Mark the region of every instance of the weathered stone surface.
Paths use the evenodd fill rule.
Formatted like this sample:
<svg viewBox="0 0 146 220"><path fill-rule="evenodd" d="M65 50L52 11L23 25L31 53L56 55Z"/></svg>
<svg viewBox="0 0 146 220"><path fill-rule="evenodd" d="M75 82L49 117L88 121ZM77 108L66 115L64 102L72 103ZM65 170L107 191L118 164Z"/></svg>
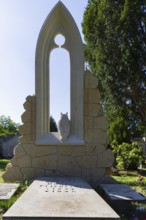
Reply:
<svg viewBox="0 0 146 220"><path fill-rule="evenodd" d="M103 117L98 117L94 119L94 128L102 129L102 130L106 131L109 125L106 118L104 117L106 116L101 116Z"/></svg>
<svg viewBox="0 0 146 220"><path fill-rule="evenodd" d="M34 139L30 139L32 138L29 136L21 136L19 139L21 144L33 144L34 143Z"/></svg>
<svg viewBox="0 0 146 220"><path fill-rule="evenodd" d="M87 181L88 183L92 183L92 175L91 170L87 169L83 169L82 171L82 175L83 179Z"/></svg>
<svg viewBox="0 0 146 220"><path fill-rule="evenodd" d="M89 89L85 89L84 92L84 99L85 105L87 103L88 105L89 101Z"/></svg>
<svg viewBox="0 0 146 220"><path fill-rule="evenodd" d="M89 116L89 105L86 103L85 102L84 109L84 113L85 117L88 116Z"/></svg>
<svg viewBox="0 0 146 220"><path fill-rule="evenodd" d="M98 156L97 167L111 167L112 166L114 161L114 157L113 152L109 149L107 149L104 153L100 154L99 158Z"/></svg>
<svg viewBox="0 0 146 220"><path fill-rule="evenodd" d="M45 172L45 176L50 177L52 177L59 176L57 177L61 176L58 170L46 170ZM62 176L63 176L63 175L62 174Z"/></svg>
<svg viewBox="0 0 146 220"><path fill-rule="evenodd" d="M105 146L102 144L86 144L86 149L87 155L98 155L103 152L105 151Z"/></svg>
<svg viewBox="0 0 146 220"><path fill-rule="evenodd" d="M127 200L132 201L146 201L146 197L143 196L138 193L130 187L128 185L124 184L101 184L101 186L105 192L106 194L110 199L110 200L115 201Z"/></svg>
<svg viewBox="0 0 146 220"><path fill-rule="evenodd" d="M22 145L20 144L18 144L14 149L14 155L17 155L17 158L24 156L26 154L24 150Z"/></svg>
<svg viewBox="0 0 146 220"><path fill-rule="evenodd" d="M24 147L24 149L28 155L32 157L32 158L41 157L54 154L57 153L57 147L55 146L38 146L31 144L25 144Z"/></svg>
<svg viewBox="0 0 146 220"><path fill-rule="evenodd" d="M98 90L96 89L89 89L88 93L89 92L88 96L89 94L89 103L98 103L100 99L100 94Z"/></svg>
<svg viewBox="0 0 146 220"><path fill-rule="evenodd" d="M29 123L31 120L31 115L29 111L25 111L21 116L22 122L25 123Z"/></svg>
<svg viewBox="0 0 146 220"><path fill-rule="evenodd" d="M9 200L14 194L15 193L19 186L19 184L9 184L5 183L7 184L3 183L5 184L0 184L0 200Z"/></svg>
<svg viewBox="0 0 146 220"><path fill-rule="evenodd" d="M65 146L58 146L58 154L61 155L71 155L72 151L73 151L73 147L72 146L68 146L64 145Z"/></svg>
<svg viewBox="0 0 146 220"><path fill-rule="evenodd" d="M31 103L32 99L32 95L31 97L30 95L26 97L26 101Z"/></svg>
<svg viewBox="0 0 146 220"><path fill-rule="evenodd" d="M45 173L45 169L35 169L35 176L38 177L45 177L46 176Z"/></svg>
<svg viewBox="0 0 146 220"><path fill-rule="evenodd" d="M21 168L21 171L23 175L23 180L30 179L34 179L36 177L35 170L34 168L29 167L27 168Z"/></svg>
<svg viewBox="0 0 146 220"><path fill-rule="evenodd" d="M105 176L106 170L105 168L94 168L92 171L92 175L93 181L95 185Z"/></svg>
<svg viewBox="0 0 146 220"><path fill-rule="evenodd" d="M18 165L17 161L15 157L13 157L10 161L13 167L14 166L18 166Z"/></svg>
<svg viewBox="0 0 146 220"><path fill-rule="evenodd" d="M24 155L26 156L23 156L17 159L18 166L21 168L24 167L31 167L31 159L28 155Z"/></svg>
<svg viewBox="0 0 146 220"><path fill-rule="evenodd" d="M67 175L68 174L70 176L74 176L75 173L77 177L79 174L80 176L81 170L77 164L74 158L67 156L60 156L58 162L58 168L59 172Z"/></svg>
<svg viewBox="0 0 146 220"><path fill-rule="evenodd" d="M57 159L58 159L57 155L49 155L45 157L35 158L32 159L32 167L37 168L44 169L48 169L53 170L57 169Z"/></svg>
<svg viewBox="0 0 146 220"><path fill-rule="evenodd" d="M76 158L77 160L78 165L83 169L92 169L96 167L97 161L97 157L95 156L81 156L83 157L78 157Z"/></svg>
<svg viewBox="0 0 146 220"><path fill-rule="evenodd" d="M91 72L88 70L86 70L84 75L85 79L85 88L89 88L89 81L91 76Z"/></svg>
<svg viewBox="0 0 146 220"><path fill-rule="evenodd" d="M107 219L113 220L116 219L120 219L119 217L112 209L86 182L79 178L57 178L42 178L35 180L19 199L11 207L4 215L3 218L5 220L14 219L12 220L21 219L31 219L33 215L33 220L39 219L43 220L54 219L68 219L72 220L79 219L85 220L94 219L98 220Z"/></svg>
<svg viewBox="0 0 146 220"><path fill-rule="evenodd" d="M73 146L73 149L72 156L81 156L85 155L85 146Z"/></svg>
<svg viewBox="0 0 146 220"><path fill-rule="evenodd" d="M13 168L6 170L8 171L4 173L2 177L5 181L6 182L13 182L22 181L23 179L23 177L19 167L11 167Z"/></svg>
<svg viewBox="0 0 146 220"><path fill-rule="evenodd" d="M105 144L107 140L107 134L103 131L99 129L91 129L85 132L87 132L85 135L85 140L88 142L92 142L90 143L95 142L99 144Z"/></svg>
<svg viewBox="0 0 146 220"><path fill-rule="evenodd" d="M97 117L101 109L101 106L98 104L89 104L89 116Z"/></svg>
<svg viewBox="0 0 146 220"><path fill-rule="evenodd" d="M28 136L30 136L31 130L31 124L30 123L26 123L22 125L19 127L19 130L20 134Z"/></svg>
<svg viewBox="0 0 146 220"><path fill-rule="evenodd" d="M98 80L96 76L95 78L91 73L89 80L89 87L95 89L97 89L98 84Z"/></svg>
<svg viewBox="0 0 146 220"><path fill-rule="evenodd" d="M31 103L27 101L23 104L25 110L30 111L31 109Z"/></svg>
<svg viewBox="0 0 146 220"><path fill-rule="evenodd" d="M85 117L85 129L91 129L89 128L93 129L94 125L93 123L94 121L93 117Z"/></svg>

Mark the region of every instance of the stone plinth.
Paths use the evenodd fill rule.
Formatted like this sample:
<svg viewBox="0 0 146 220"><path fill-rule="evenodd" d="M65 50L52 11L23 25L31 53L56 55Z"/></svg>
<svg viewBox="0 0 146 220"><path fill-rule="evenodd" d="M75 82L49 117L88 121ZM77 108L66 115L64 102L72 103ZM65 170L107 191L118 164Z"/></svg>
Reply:
<svg viewBox="0 0 146 220"><path fill-rule="evenodd" d="M19 184L0 184L0 200L9 200L14 194L18 188L19 186Z"/></svg>
<svg viewBox="0 0 146 220"><path fill-rule="evenodd" d="M39 219L44 220L51 219L70 219L75 220L80 219L84 220L93 219L112 219L119 219L119 217L103 199L89 186L87 182L79 178L59 178L55 177L53 178L42 178L34 181L31 185L16 202L4 215L3 218L5 220L14 219L12 220L20 219L18 220L27 219L34 219L32 220Z"/></svg>

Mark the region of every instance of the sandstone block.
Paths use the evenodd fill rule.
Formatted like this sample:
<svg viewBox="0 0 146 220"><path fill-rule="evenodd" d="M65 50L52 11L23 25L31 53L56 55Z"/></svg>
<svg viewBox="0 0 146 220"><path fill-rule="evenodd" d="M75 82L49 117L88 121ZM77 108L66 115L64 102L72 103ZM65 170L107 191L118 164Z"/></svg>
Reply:
<svg viewBox="0 0 146 220"><path fill-rule="evenodd" d="M32 110L31 109L31 103L27 101L23 104L24 109L28 111Z"/></svg>
<svg viewBox="0 0 146 220"><path fill-rule="evenodd" d="M18 165L17 161L15 157L13 157L10 161L13 167L18 166Z"/></svg>
<svg viewBox="0 0 146 220"><path fill-rule="evenodd" d="M109 125L107 120L105 116L101 116L103 117L98 117L94 119L94 128L102 129L102 130L106 131Z"/></svg>
<svg viewBox="0 0 146 220"><path fill-rule="evenodd" d="M29 156L25 155L26 156L23 156L17 159L18 166L21 168L24 167L31 167L31 158Z"/></svg>
<svg viewBox="0 0 146 220"><path fill-rule="evenodd" d="M45 170L45 176L52 177L56 176L60 176L59 171L57 170Z"/></svg>
<svg viewBox="0 0 146 220"><path fill-rule="evenodd" d="M93 117L85 117L85 129L88 129L92 128L93 130L94 125L93 121L94 123L94 121Z"/></svg>
<svg viewBox="0 0 146 220"><path fill-rule="evenodd" d="M89 114L88 115L90 116L97 117L101 109L101 105L97 104L89 104Z"/></svg>
<svg viewBox="0 0 146 220"><path fill-rule="evenodd" d="M99 155L101 156L98 157L97 166L98 167L111 167L112 166L114 161L114 157L113 152L109 149L106 150L106 151Z"/></svg>
<svg viewBox="0 0 146 220"><path fill-rule="evenodd" d="M20 143L23 144L33 144L34 143L34 139L33 141L30 137L26 136L21 136L19 139Z"/></svg>
<svg viewBox="0 0 146 220"><path fill-rule="evenodd" d="M23 123L27 123L31 122L31 116L30 111L25 111L21 116L22 121Z"/></svg>
<svg viewBox="0 0 146 220"><path fill-rule="evenodd" d="M35 176L38 177L44 177L45 175L45 169L35 169Z"/></svg>
<svg viewBox="0 0 146 220"><path fill-rule="evenodd" d="M105 151L105 146L102 144L86 144L86 154L89 155L100 155L98 154Z"/></svg>
<svg viewBox="0 0 146 220"><path fill-rule="evenodd" d="M77 159L77 162L79 166L80 167L82 168L80 169L92 169L96 167L97 161L97 157L95 156L84 156L80 157L75 158Z"/></svg>
<svg viewBox="0 0 146 220"><path fill-rule="evenodd" d="M85 138L86 141L89 142L95 142L101 144L105 144L107 140L107 136L106 132L103 131L99 129L88 129L90 130L86 131Z"/></svg>
<svg viewBox="0 0 146 220"><path fill-rule="evenodd" d="M18 158L24 156L26 154L24 150L22 145L20 144L18 144L14 149L14 154L16 158Z"/></svg>
<svg viewBox="0 0 146 220"><path fill-rule="evenodd" d="M33 144L25 144L24 146L24 150L25 150L27 154L33 158L41 157L54 154L57 153L57 147L55 146L37 146Z"/></svg>
<svg viewBox="0 0 146 220"><path fill-rule="evenodd" d="M98 80L96 76L95 78L91 73L91 75L89 79L89 88L93 88L97 89L98 84Z"/></svg>
<svg viewBox="0 0 146 220"><path fill-rule="evenodd" d="M5 182L11 182L22 181L23 179L23 177L19 167L13 167L11 168L4 173L2 177L3 178Z"/></svg>
<svg viewBox="0 0 146 220"><path fill-rule="evenodd" d="M102 179L103 179L103 178L105 175L106 169L104 168L94 168L92 171L92 177L93 181L92 181L96 186L98 182Z"/></svg>
<svg viewBox="0 0 146 220"><path fill-rule="evenodd" d="M83 179L87 181L88 183L92 183L92 177L91 170L85 169L82 170L82 175Z"/></svg>
<svg viewBox="0 0 146 220"><path fill-rule="evenodd" d="M31 102L32 98L33 97L29 95L29 96L26 97L26 101Z"/></svg>
<svg viewBox="0 0 146 220"><path fill-rule="evenodd" d="M36 178L35 172L34 168L29 168L31 167L27 168L21 168L21 171L23 176L23 180L30 179L32 179Z"/></svg>
<svg viewBox="0 0 146 220"><path fill-rule="evenodd" d="M89 104L85 103L84 106L84 112L85 116L89 116Z"/></svg>
<svg viewBox="0 0 146 220"><path fill-rule="evenodd" d="M19 131L22 135L26 136L24 135L29 136L30 136L31 130L31 123L26 123L22 125L19 127Z"/></svg>
<svg viewBox="0 0 146 220"><path fill-rule="evenodd" d="M89 103L89 89L85 89L84 92L84 101L85 103Z"/></svg>
<svg viewBox="0 0 146 220"><path fill-rule="evenodd" d="M41 169L56 170L57 168L57 159L58 159L57 155L48 155L48 156L37 158L33 158L32 161L32 167Z"/></svg>
<svg viewBox="0 0 146 220"><path fill-rule="evenodd" d="M89 89L89 103L97 103L95 104L99 103L100 98L100 94L98 90L96 89Z"/></svg>
<svg viewBox="0 0 146 220"><path fill-rule="evenodd" d="M85 155L86 150L85 152L85 146L73 146L73 149L72 156L81 156Z"/></svg>
<svg viewBox="0 0 146 220"><path fill-rule="evenodd" d="M80 174L81 170L77 164L75 159L69 156L60 156L59 159L58 164L58 168L59 172L63 174L63 173L66 174L70 175L71 176L74 174L72 173L76 173L77 176Z"/></svg>
<svg viewBox="0 0 146 220"><path fill-rule="evenodd" d="M71 155L71 154L73 150L73 146L58 146L58 154L61 155Z"/></svg>

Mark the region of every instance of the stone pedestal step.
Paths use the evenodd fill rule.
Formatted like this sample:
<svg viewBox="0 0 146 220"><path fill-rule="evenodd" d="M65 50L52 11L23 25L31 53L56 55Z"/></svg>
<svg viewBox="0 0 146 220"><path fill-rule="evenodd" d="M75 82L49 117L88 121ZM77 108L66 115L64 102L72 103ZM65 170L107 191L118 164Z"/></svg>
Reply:
<svg viewBox="0 0 146 220"><path fill-rule="evenodd" d="M73 177L73 178L54 177L50 178L44 177L45 178L40 178L34 181L29 187L22 195L7 212L3 215L3 220L18 220L31 219L36 220L38 219L45 220L49 219L54 220L66 219L75 220L82 219L82 220L86 219L87 220L92 219L109 220L120 219L114 210L100 197L89 184L80 178Z"/></svg>

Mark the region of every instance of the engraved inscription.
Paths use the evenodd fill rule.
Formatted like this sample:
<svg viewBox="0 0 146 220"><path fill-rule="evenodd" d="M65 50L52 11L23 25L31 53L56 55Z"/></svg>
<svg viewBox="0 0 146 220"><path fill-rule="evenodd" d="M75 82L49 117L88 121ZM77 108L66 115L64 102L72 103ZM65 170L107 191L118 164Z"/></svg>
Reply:
<svg viewBox="0 0 146 220"><path fill-rule="evenodd" d="M53 179L51 180L50 178L50 181L46 181L41 184L40 187L44 192L53 193L76 193L78 188L82 188L82 185L81 185L75 181L66 181L68 180L64 178L64 180L58 179L57 181L53 181Z"/></svg>

